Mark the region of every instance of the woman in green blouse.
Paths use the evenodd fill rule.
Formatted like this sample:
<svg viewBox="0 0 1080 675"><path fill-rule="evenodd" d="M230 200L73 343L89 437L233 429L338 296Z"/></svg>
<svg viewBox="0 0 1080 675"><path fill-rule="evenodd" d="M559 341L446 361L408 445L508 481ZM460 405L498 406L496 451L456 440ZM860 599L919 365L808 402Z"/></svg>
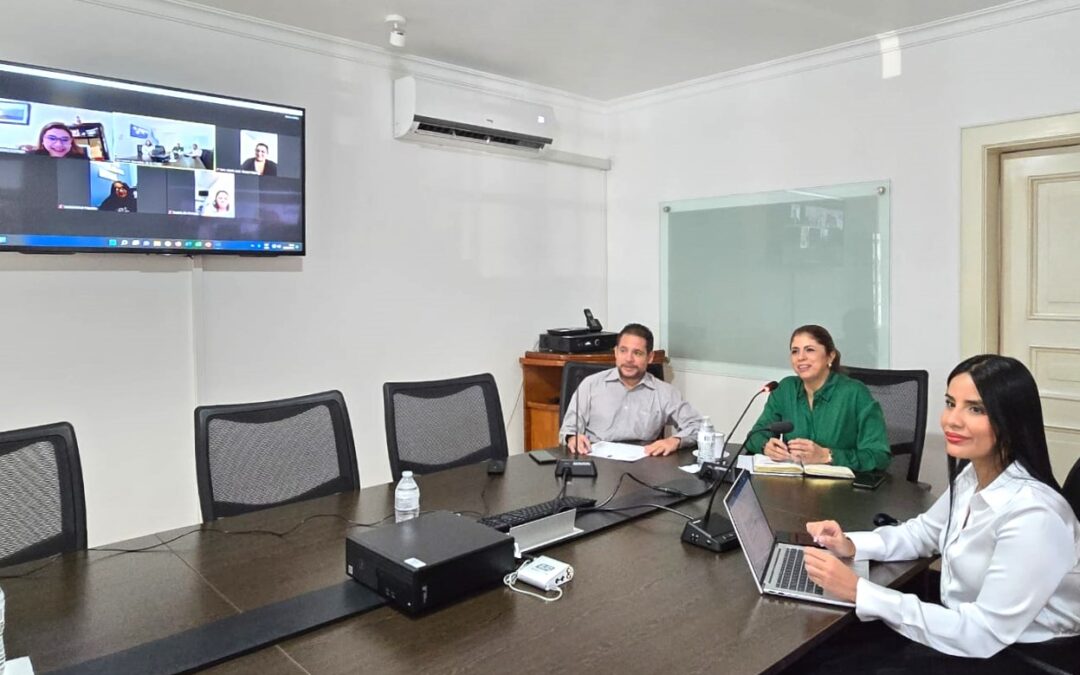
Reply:
<svg viewBox="0 0 1080 675"><path fill-rule="evenodd" d="M892 459L882 409L864 384L843 374L840 367L840 355L827 329L816 325L805 325L794 330L790 342L790 358L795 375L784 378L770 396L753 430L763 428L776 421L790 421L794 426L793 431L780 438L767 438L762 434L752 434L746 445L748 452L765 454L775 461L798 461L808 464L834 464L848 467L856 471L884 470Z"/></svg>

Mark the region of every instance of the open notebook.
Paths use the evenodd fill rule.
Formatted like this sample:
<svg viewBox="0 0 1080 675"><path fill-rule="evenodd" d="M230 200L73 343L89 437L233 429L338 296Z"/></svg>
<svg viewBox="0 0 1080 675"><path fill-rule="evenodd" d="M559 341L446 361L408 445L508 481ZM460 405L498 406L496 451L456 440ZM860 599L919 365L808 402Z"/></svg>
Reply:
<svg viewBox="0 0 1080 675"><path fill-rule="evenodd" d="M756 474L777 475L803 475L819 477L854 479L854 473L850 468L846 467L827 464L802 464L794 462L780 462L772 460L763 454L753 455L753 467L752 472Z"/></svg>

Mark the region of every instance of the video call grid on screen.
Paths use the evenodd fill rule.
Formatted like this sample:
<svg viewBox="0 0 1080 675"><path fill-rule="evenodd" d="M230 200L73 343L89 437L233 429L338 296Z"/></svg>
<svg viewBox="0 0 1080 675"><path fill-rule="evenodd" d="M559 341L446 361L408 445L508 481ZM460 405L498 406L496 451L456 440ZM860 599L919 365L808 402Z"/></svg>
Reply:
<svg viewBox="0 0 1080 675"><path fill-rule="evenodd" d="M242 244L221 249L277 254L304 253L304 113L302 109L75 74L0 62L0 250L118 250L114 241L150 238L209 240Z"/></svg>

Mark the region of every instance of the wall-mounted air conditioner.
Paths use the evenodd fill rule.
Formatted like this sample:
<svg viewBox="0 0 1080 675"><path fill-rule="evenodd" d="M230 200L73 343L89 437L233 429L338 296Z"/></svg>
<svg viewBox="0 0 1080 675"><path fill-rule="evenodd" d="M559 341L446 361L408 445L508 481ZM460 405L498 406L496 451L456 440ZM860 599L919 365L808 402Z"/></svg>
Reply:
<svg viewBox="0 0 1080 675"><path fill-rule="evenodd" d="M479 145L489 149L509 150L534 155L551 144L555 136L556 124L553 109L549 106L527 102L444 83L407 76L397 79L394 84L394 136L400 139L454 145Z"/></svg>

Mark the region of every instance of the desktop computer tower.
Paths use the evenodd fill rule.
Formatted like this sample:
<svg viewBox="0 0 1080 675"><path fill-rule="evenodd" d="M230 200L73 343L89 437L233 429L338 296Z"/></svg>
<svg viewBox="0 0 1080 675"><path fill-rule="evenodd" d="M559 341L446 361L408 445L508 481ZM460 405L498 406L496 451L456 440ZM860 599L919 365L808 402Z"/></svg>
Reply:
<svg viewBox="0 0 1080 675"><path fill-rule="evenodd" d="M477 591L500 584L504 576L516 568L513 538L468 518L438 510L407 521L366 531L348 533L346 541L346 574L384 597L404 612L418 613L448 604Z"/></svg>

